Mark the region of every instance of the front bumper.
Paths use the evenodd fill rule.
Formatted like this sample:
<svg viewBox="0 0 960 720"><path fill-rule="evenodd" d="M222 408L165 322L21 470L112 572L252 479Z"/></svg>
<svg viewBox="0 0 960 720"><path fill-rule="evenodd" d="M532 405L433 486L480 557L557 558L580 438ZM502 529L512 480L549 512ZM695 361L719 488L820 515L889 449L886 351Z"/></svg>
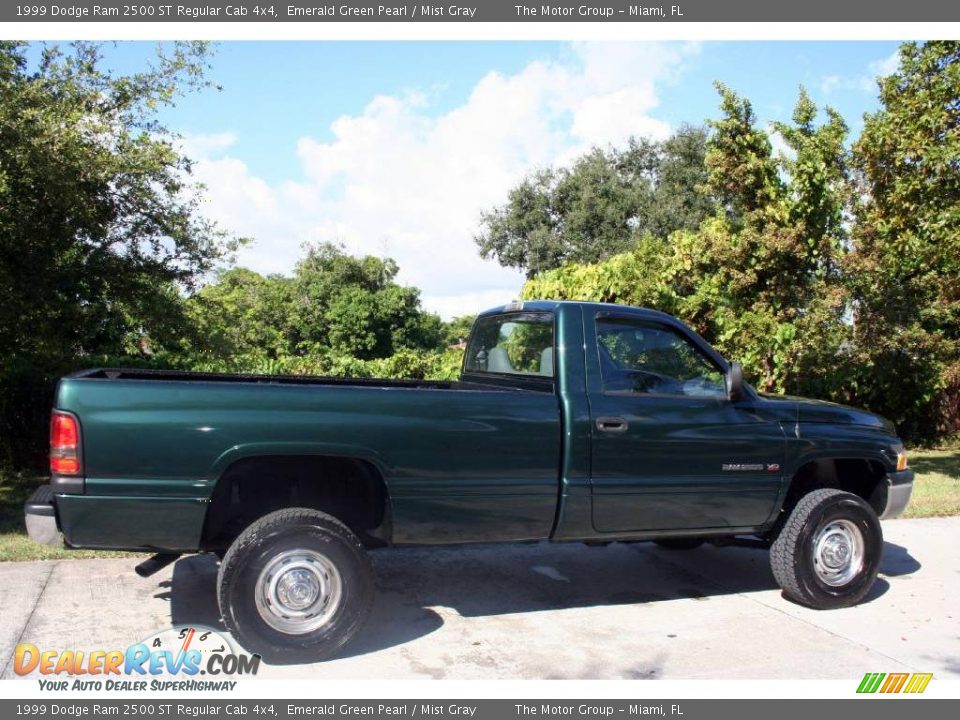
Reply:
<svg viewBox="0 0 960 720"><path fill-rule="evenodd" d="M36 490L26 502L24 506L25 522L27 532L31 540L39 544L55 546L63 546L63 541L59 529L57 520L53 489L50 485L43 485Z"/></svg>
<svg viewBox="0 0 960 720"><path fill-rule="evenodd" d="M888 474L885 480L885 488L886 492L880 519L889 519L897 517L904 511L912 494L914 475L913 471L909 468L902 471L893 472Z"/></svg>

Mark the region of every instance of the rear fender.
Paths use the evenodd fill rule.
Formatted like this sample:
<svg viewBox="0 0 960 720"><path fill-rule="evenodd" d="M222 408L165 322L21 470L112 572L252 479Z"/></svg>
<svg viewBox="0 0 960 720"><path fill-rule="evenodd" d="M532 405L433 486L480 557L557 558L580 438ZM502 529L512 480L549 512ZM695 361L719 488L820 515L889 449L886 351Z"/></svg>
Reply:
<svg viewBox="0 0 960 720"><path fill-rule="evenodd" d="M392 469L377 452L367 447L356 445L324 443L284 442L270 442L268 443L251 443L233 446L219 456L212 466L208 474L209 485L211 492L217 482L231 465L241 460L267 456L287 455L294 456L324 456L350 458L366 461L375 466L389 486L389 479L392 475Z"/></svg>

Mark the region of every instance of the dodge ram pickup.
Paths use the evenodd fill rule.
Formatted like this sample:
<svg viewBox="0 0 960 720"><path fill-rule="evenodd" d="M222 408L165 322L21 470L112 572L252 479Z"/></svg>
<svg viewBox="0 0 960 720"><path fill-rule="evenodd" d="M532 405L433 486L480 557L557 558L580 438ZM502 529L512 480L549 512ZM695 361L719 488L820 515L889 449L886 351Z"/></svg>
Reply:
<svg viewBox="0 0 960 720"><path fill-rule="evenodd" d="M218 597L224 623L243 646L269 660L309 661L335 654L360 628L371 606L375 586L367 551L393 545L550 540L557 542L655 541L666 550L743 543L769 548L773 574L788 599L818 609L844 607L862 600L874 583L883 548L880 519L900 515L909 500L914 477L892 423L868 412L825 402L761 394L744 381L739 364L727 361L686 325L658 311L606 304L536 301L507 305L479 314L470 334L459 381L449 382L210 374L97 368L61 379L51 417L50 480L25 505L27 531L38 542L157 553L136 568L145 577L186 553L209 552L219 555Z"/></svg>

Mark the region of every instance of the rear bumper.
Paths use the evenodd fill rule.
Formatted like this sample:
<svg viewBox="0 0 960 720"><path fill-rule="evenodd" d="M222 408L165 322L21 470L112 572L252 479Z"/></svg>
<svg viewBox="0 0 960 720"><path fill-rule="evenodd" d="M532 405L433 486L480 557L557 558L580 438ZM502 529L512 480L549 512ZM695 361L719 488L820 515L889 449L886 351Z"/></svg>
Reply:
<svg viewBox="0 0 960 720"><path fill-rule="evenodd" d="M902 471L889 473L885 480L886 488L886 496L884 508L880 515L880 519L891 519L899 516L907 506L912 493L914 474L910 468Z"/></svg>
<svg viewBox="0 0 960 720"><path fill-rule="evenodd" d="M42 545L62 546L63 542L58 525L56 513L55 498L52 487L48 485L43 485L36 490L26 502L24 506L25 523L28 535L32 541Z"/></svg>

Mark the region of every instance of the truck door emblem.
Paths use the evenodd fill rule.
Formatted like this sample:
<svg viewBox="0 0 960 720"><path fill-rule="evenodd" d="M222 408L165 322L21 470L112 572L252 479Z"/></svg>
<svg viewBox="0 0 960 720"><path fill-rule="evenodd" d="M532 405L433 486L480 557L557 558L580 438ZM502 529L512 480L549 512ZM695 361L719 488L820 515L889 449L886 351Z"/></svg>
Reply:
<svg viewBox="0 0 960 720"><path fill-rule="evenodd" d="M753 472L757 471L780 472L780 465L776 463L770 463L766 464L760 463L726 463L722 464L722 471L739 472Z"/></svg>

